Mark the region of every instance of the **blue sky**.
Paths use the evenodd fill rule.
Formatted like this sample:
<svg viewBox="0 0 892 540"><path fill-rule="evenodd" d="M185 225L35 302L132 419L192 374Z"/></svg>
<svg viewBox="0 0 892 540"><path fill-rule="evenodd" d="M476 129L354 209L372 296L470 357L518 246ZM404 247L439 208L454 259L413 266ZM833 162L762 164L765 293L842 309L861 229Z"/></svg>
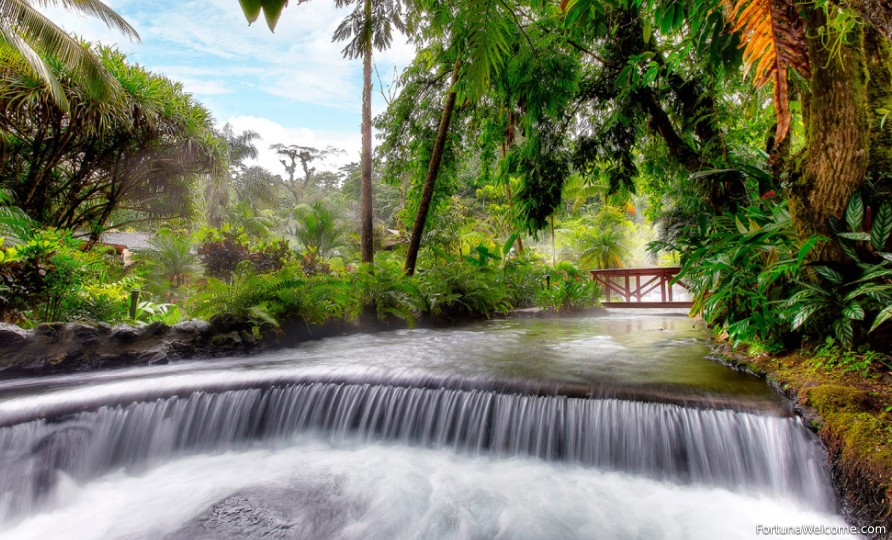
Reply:
<svg viewBox="0 0 892 540"><path fill-rule="evenodd" d="M274 34L270 33L262 18L249 27L236 0L105 0L108 4L132 24L142 36L142 42L133 43L100 22L57 9L45 9L52 19L66 29L88 40L118 45L134 61L153 71L177 80L211 110L220 126L228 122L238 130L251 129L261 134L259 163L278 173L284 173L269 145L277 143L340 147L348 153L328 163L329 168L357 159L360 145L361 61L341 58L342 44L331 43L332 32L347 11L335 9L333 0L314 0L298 5L295 0L284 11ZM400 69L411 61L413 50L402 38L390 50L376 54L376 66L385 86L391 84L395 68ZM386 106L376 77L373 110L376 114Z"/></svg>

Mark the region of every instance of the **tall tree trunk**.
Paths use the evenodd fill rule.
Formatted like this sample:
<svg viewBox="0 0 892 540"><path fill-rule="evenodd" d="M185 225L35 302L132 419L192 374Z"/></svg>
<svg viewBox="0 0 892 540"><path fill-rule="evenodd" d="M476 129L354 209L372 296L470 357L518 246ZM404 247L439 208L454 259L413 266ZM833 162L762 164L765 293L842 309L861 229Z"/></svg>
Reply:
<svg viewBox="0 0 892 540"><path fill-rule="evenodd" d="M800 237L804 239L814 234L831 235L828 220L831 216L841 218L850 197L864 182L868 161L867 95L864 65L863 36L860 29L853 30L835 55L822 41L819 31L827 22L822 9L813 5L803 6L810 58L813 74L803 116L807 146L795 172L790 195L791 215ZM843 255L828 242L812 253L813 258L841 260Z"/></svg>
<svg viewBox="0 0 892 540"><path fill-rule="evenodd" d="M883 115L877 110L892 110L892 40L885 38L872 27L865 28L864 49L868 79L868 108L870 135L870 152L868 168L868 177L881 182L888 188L892 188L892 115L886 117L883 123Z"/></svg>
<svg viewBox="0 0 892 540"><path fill-rule="evenodd" d="M371 107L372 85L372 47L370 23L371 19L371 0L365 0L365 18L367 26L365 40L365 49L363 55L363 94L362 117L361 191L360 246L362 263L374 263L373 224L372 173L372 128Z"/></svg>
<svg viewBox="0 0 892 540"><path fill-rule="evenodd" d="M445 102L436 138L424 184L421 198L414 222L404 269L406 275L410 276L414 274L422 237L429 211L451 121L456 98L456 83L461 62L456 61L452 74L450 89Z"/></svg>

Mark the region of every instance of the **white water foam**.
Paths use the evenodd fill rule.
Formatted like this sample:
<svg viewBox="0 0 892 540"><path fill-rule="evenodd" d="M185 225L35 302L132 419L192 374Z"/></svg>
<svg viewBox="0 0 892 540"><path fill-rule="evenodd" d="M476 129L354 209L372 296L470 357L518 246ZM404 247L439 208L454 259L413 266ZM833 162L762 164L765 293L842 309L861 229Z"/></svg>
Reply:
<svg viewBox="0 0 892 540"><path fill-rule="evenodd" d="M731 539L756 537L756 526L813 524L843 527L841 517L817 512L788 501L699 486L684 486L598 470L517 457L506 459L462 455L440 450L383 445L337 446L305 439L286 449L249 451L190 457L171 461L137 476L119 470L81 486L71 482L57 492L54 509L31 515L11 528L0 530L4 539L103 539L196 538L237 538L256 533L276 538L408 539L471 538L528 539Z"/></svg>

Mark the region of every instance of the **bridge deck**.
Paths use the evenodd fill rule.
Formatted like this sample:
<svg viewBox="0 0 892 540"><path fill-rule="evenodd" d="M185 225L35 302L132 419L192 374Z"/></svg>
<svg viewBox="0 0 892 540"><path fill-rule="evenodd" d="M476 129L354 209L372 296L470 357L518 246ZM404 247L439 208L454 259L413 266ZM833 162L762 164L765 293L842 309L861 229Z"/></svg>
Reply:
<svg viewBox="0 0 892 540"><path fill-rule="evenodd" d="M687 301L678 301L673 298L673 288L670 282L680 272L680 267L656 267L652 268L628 268L595 270L591 271L592 278L602 286L602 291L605 301L601 304L606 307L638 308L691 307L693 302ZM648 295L656 296L658 290L660 301L649 298ZM617 296L619 301L614 301Z"/></svg>

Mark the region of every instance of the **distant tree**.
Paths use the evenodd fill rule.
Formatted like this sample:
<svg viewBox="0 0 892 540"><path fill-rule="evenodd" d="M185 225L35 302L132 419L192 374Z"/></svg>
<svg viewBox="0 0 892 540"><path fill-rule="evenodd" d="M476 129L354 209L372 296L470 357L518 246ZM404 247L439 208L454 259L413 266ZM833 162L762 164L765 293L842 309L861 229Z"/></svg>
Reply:
<svg viewBox="0 0 892 540"><path fill-rule="evenodd" d="M295 145L274 144L270 148L274 150L285 159L279 159L289 176L285 184L296 203L300 203L306 190L316 175L317 169L311 166L314 161L322 160L329 156L343 153L343 150L330 146L323 149L318 149L314 147ZM297 175L299 165L303 174L299 182Z"/></svg>

